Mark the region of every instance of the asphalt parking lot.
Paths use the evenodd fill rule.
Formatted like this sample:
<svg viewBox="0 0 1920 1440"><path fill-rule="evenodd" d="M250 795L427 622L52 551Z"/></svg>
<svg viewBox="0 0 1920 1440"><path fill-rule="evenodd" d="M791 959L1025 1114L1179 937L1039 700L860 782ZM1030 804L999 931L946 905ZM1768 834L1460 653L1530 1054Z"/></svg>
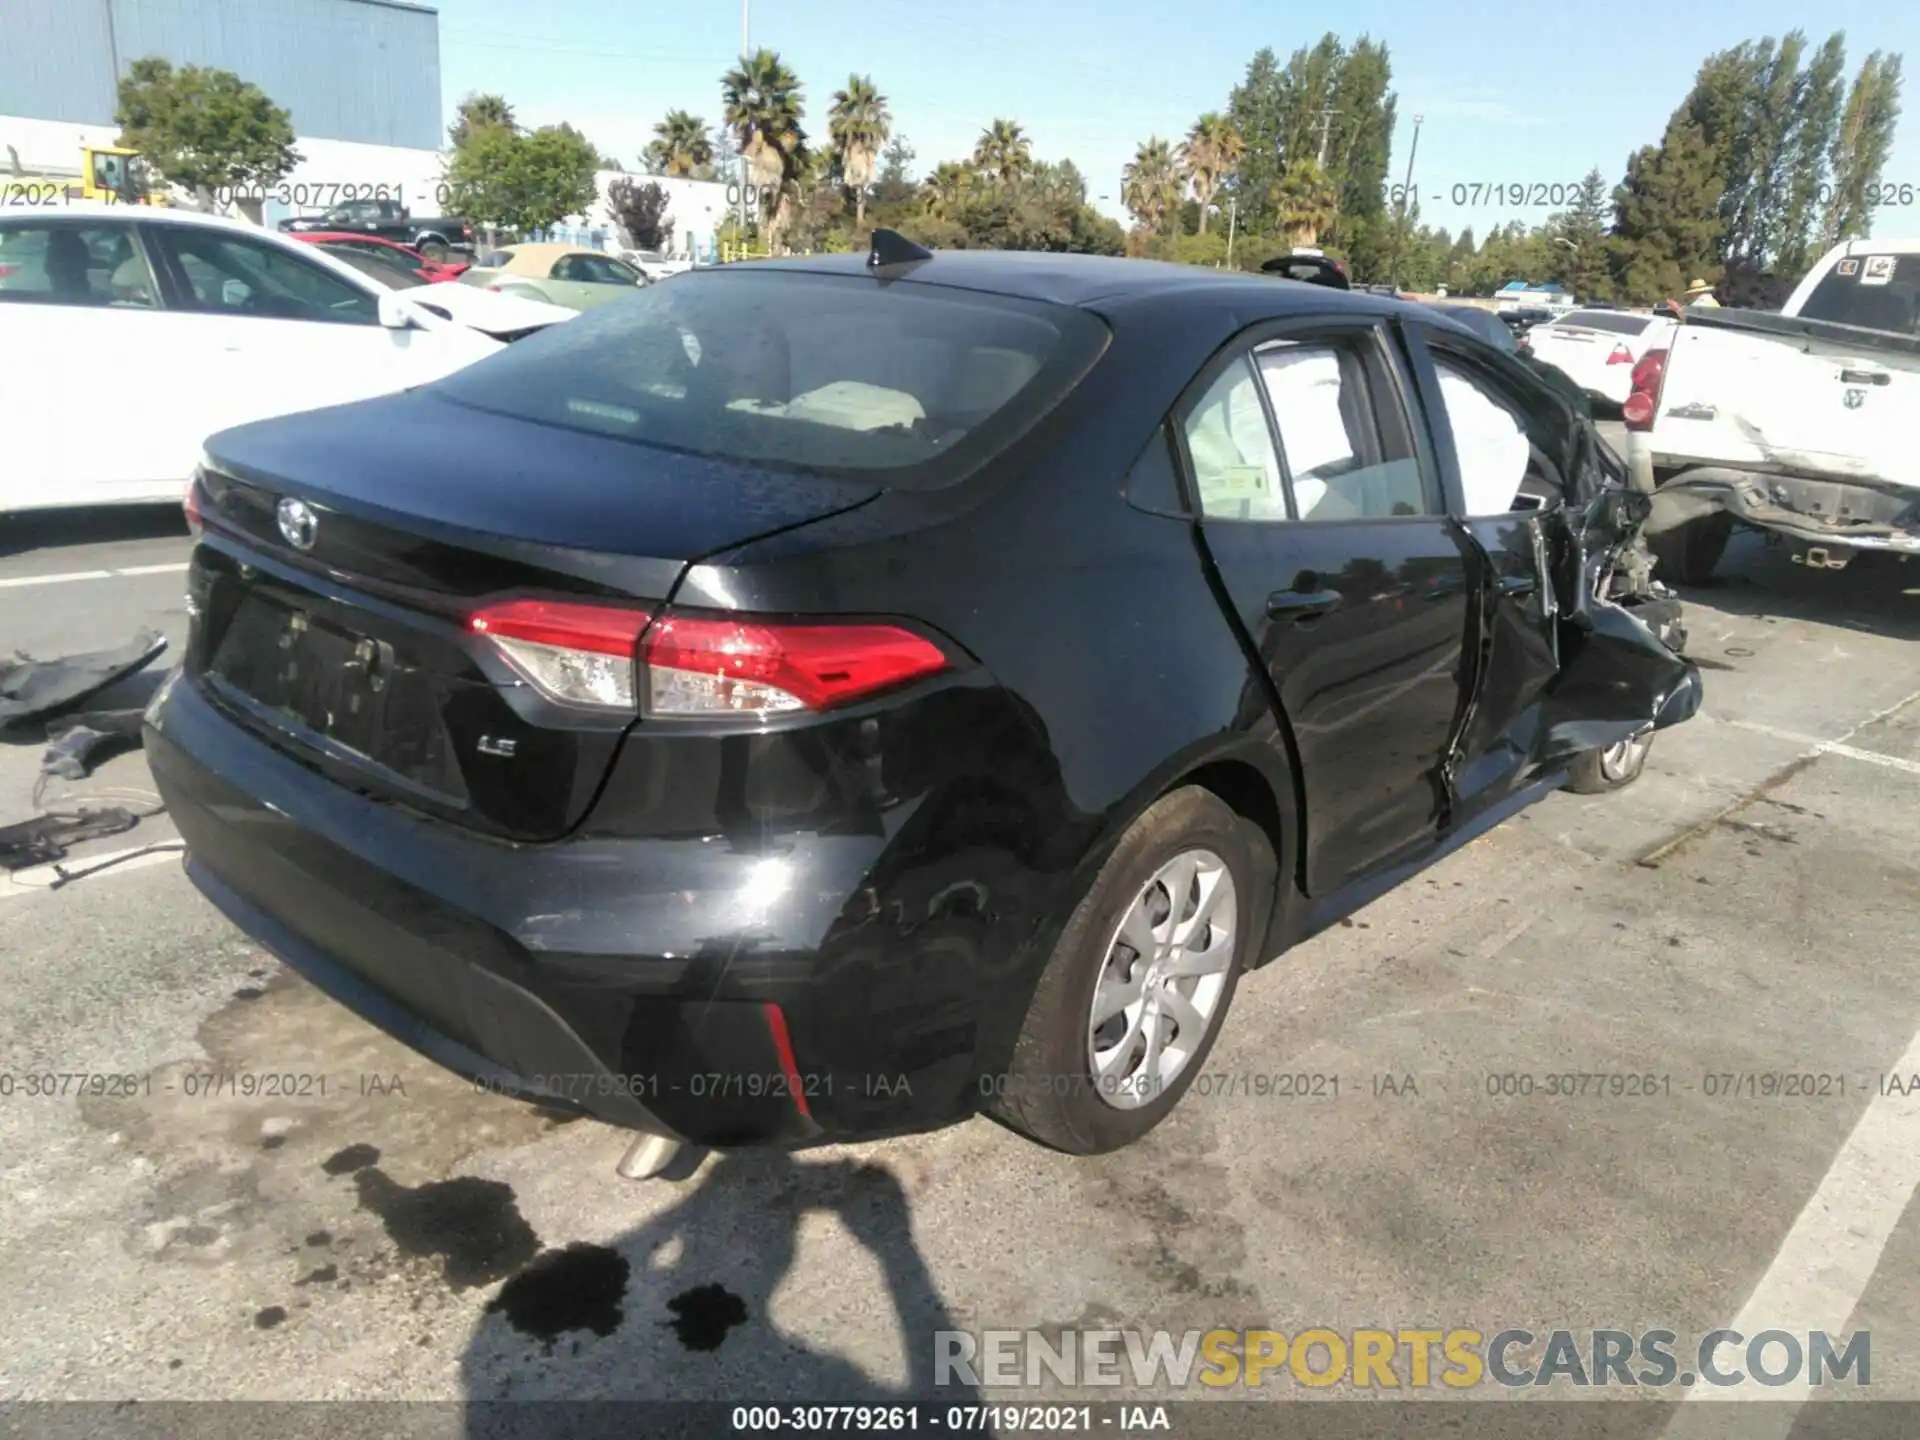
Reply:
<svg viewBox="0 0 1920 1440"><path fill-rule="evenodd" d="M1920 1176L1920 1103L1899 1093L1920 1064L1920 576L1895 570L1809 573L1741 538L1714 584L1688 594L1691 652L1707 674L1705 713L1659 738L1643 781L1613 797L1555 796L1243 985L1207 1070L1224 1076L1319 1075L1318 1098L1199 1092L1139 1147L1097 1160L1059 1158L981 1120L935 1135L847 1150L709 1158L689 1179L632 1184L615 1176L619 1134L476 1093L348 1015L243 941L185 882L164 815L75 852L69 884L43 870L0 883L0 1072L124 1075L115 1096L0 1096L0 1399L808 1398L850 1404L925 1392L937 1329L1470 1328L1872 1331L1873 1398L1920 1399L1920 1231L1906 1205ZM0 648L47 654L111 645L144 624L182 641L185 537L172 518L117 516L0 530ZM0 746L0 824L29 816L39 745ZM1658 1076L1648 1094L1520 1095L1521 1076ZM137 752L56 790L137 802L150 783ZM206 1072L290 1078L292 1096L207 1090ZM1788 1097L1783 1076L1830 1077Z"/></svg>

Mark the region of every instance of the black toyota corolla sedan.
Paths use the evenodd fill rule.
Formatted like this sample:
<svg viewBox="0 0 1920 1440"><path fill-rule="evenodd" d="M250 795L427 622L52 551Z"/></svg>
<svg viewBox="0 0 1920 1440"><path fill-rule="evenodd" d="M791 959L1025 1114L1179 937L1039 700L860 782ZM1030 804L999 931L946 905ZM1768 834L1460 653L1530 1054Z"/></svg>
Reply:
<svg viewBox="0 0 1920 1440"><path fill-rule="evenodd" d="M246 933L368 1020L480 1083L631 1127L655 1157L677 1145L801 1145L929 1128L981 1110L1064 1151L1102 1152L1140 1137L1175 1105L1218 1035L1239 978L1557 786L1604 791L1637 775L1655 731L1695 712L1699 673L1667 646L1677 604L1620 560L1645 509L1567 398L1459 326L1395 300L1155 263L1041 254L923 252L884 232L874 255L766 262L682 276L413 391L217 434L188 494L196 530L188 656L149 709L147 745L197 885Z"/></svg>

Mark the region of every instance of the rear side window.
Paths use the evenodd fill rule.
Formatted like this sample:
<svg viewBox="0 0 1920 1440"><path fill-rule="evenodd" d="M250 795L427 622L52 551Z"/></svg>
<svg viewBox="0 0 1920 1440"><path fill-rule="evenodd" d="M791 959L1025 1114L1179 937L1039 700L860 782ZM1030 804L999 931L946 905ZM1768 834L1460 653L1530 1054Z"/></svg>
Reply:
<svg viewBox="0 0 1920 1440"><path fill-rule="evenodd" d="M865 476L897 486L924 487L950 483L1009 445L1059 402L1103 349L1109 332L1095 316L1077 309L916 284L785 271L738 271L686 276L680 284L646 287L618 306L604 307L449 376L433 387L448 398L492 412L735 462Z"/></svg>
<svg viewBox="0 0 1920 1440"><path fill-rule="evenodd" d="M19 302L105 308L156 308L158 292L152 273L128 226L112 224L99 226L27 225L0 227L0 303Z"/></svg>
<svg viewBox="0 0 1920 1440"><path fill-rule="evenodd" d="M1610 311L1581 310L1569 313L1549 323L1553 326L1577 327L1625 335L1638 335L1644 332L1650 322L1649 317Z"/></svg>
<svg viewBox="0 0 1920 1440"><path fill-rule="evenodd" d="M1421 473L1410 442L1393 413L1399 402L1370 337L1360 343L1275 341L1255 351L1256 363L1275 416L1291 491L1299 518L1308 521L1395 518L1430 513Z"/></svg>
<svg viewBox="0 0 1920 1440"><path fill-rule="evenodd" d="M1799 312L1802 317L1910 336L1920 334L1920 255L1869 255L1844 257L1819 281Z"/></svg>

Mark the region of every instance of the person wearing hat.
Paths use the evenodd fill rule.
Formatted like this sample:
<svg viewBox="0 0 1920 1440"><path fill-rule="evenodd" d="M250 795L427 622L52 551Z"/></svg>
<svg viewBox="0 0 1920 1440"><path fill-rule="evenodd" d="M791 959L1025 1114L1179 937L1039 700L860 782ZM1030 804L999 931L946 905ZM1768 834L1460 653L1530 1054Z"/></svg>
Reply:
<svg viewBox="0 0 1920 1440"><path fill-rule="evenodd" d="M1712 287L1702 279L1696 278L1690 284L1686 292L1688 305L1715 308L1719 308L1719 303L1713 293Z"/></svg>

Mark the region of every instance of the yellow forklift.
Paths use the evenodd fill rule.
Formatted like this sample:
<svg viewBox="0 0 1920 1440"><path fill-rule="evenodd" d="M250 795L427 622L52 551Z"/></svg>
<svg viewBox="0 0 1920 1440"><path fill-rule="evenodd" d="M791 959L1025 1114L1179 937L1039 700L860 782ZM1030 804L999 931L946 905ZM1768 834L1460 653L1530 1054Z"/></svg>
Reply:
<svg viewBox="0 0 1920 1440"><path fill-rule="evenodd" d="M164 194L154 186L149 168L138 152L124 147L89 147L82 148L82 171L81 198L92 201L149 205L166 205Z"/></svg>

